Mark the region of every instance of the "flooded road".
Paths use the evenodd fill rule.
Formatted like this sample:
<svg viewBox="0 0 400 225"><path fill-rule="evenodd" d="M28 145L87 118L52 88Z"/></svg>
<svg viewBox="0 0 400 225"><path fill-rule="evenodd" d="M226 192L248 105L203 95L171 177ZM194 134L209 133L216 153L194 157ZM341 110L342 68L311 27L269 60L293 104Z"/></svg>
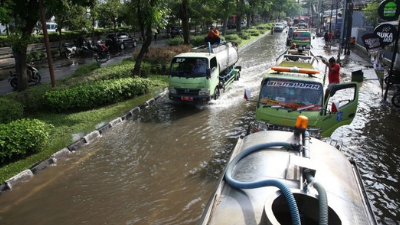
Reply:
<svg viewBox="0 0 400 225"><path fill-rule="evenodd" d="M256 95L264 72L275 63L275 58L285 49L286 33L267 36L241 52L238 64L243 67L240 80L216 100L207 105L195 107L171 103L166 95L132 118L118 125L90 144L81 148L66 158L58 161L57 165L39 172L31 181L19 185L11 191L0 195L0 225L14 224L153 224L197 224L203 210L216 185L217 180L226 165L230 153L236 143L238 137L246 133L247 125L254 117L255 103L243 100L243 87L250 88ZM375 80L367 80L362 83L360 89L359 109L355 119L351 125L340 128L327 141L336 141L342 143L342 149L347 156L355 158L358 162L368 195L380 224L399 224L399 169L400 159L397 145L400 135L395 129L400 126L400 110L389 107L383 107L381 103L381 91ZM313 40L315 55L336 56L338 52L322 50L322 40ZM350 72L357 67L364 67L357 62L350 62L342 71L348 75L341 77L342 81L350 81Z"/></svg>

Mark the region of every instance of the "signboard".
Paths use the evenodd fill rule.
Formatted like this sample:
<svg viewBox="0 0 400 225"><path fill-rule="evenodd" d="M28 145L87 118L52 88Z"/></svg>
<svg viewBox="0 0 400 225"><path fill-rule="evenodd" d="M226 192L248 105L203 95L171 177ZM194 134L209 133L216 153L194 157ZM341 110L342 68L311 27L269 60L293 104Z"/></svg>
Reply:
<svg viewBox="0 0 400 225"><path fill-rule="evenodd" d="M395 26L394 26L390 24L381 24L375 28L374 33L382 39L382 43L384 47L385 46L388 45L392 43L396 40L398 36L398 32Z"/></svg>
<svg viewBox="0 0 400 225"><path fill-rule="evenodd" d="M378 13L379 15L382 19L390 21L397 20L398 17L400 13L400 0L386 0L381 2L378 8Z"/></svg>
<svg viewBox="0 0 400 225"><path fill-rule="evenodd" d="M382 39L377 34L371 33L369 33L364 35L363 34L362 38L365 47L368 52L377 52L381 50L383 46Z"/></svg>

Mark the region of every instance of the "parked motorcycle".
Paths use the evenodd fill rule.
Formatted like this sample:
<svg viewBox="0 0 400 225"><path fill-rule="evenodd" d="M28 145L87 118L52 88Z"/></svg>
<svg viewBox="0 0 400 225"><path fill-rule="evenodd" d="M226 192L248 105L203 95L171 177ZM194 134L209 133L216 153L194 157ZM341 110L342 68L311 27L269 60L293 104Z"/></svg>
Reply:
<svg viewBox="0 0 400 225"><path fill-rule="evenodd" d="M392 74L390 85L396 84L400 84L400 70L394 70L393 69ZM384 79L385 84L388 85L389 83L389 76L386 76Z"/></svg>
<svg viewBox="0 0 400 225"><path fill-rule="evenodd" d="M65 57L70 58L76 56L87 56L93 54L93 46L91 45L91 41L84 41L80 48L79 46L78 48L75 44L72 45L68 43L64 43L63 45Z"/></svg>
<svg viewBox="0 0 400 225"><path fill-rule="evenodd" d="M64 50L64 54L67 58L71 58L73 56L77 55L78 53L77 47L75 45L71 45L68 43L64 43L63 46Z"/></svg>
<svg viewBox="0 0 400 225"><path fill-rule="evenodd" d="M36 68L30 65L27 65L27 71L28 83L34 82L35 84L39 84L41 80L41 77ZM16 73L11 71L10 70L9 77L8 81L10 84L14 89L17 88L18 84L18 78ZM30 80L29 76L29 72L31 72L32 73L31 78Z"/></svg>

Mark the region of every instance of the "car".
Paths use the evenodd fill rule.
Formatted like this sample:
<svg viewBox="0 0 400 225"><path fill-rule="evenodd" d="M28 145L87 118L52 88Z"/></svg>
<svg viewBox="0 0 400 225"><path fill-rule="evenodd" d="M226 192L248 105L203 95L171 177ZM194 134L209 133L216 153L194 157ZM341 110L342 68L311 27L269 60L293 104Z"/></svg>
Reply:
<svg viewBox="0 0 400 225"><path fill-rule="evenodd" d="M117 48L122 50L126 48L128 46L136 47L137 45L137 40L133 37L127 32L119 32L117 33L112 33L107 35L106 38L106 46L110 48Z"/></svg>
<svg viewBox="0 0 400 225"><path fill-rule="evenodd" d="M182 32L182 28L179 26L173 26L172 28L171 26L170 37L173 38L177 36L181 36Z"/></svg>
<svg viewBox="0 0 400 225"><path fill-rule="evenodd" d="M284 28L284 27L283 23L275 23L273 29L273 31L279 32L283 32Z"/></svg>

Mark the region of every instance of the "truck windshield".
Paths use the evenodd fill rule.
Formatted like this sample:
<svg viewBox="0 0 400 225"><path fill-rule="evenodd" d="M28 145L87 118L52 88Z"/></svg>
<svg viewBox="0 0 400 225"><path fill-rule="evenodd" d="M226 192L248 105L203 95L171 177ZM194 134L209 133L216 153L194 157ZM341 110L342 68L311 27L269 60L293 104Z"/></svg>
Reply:
<svg viewBox="0 0 400 225"><path fill-rule="evenodd" d="M308 32L294 32L293 37L293 39L298 40L305 40L310 41L311 39L311 34Z"/></svg>
<svg viewBox="0 0 400 225"><path fill-rule="evenodd" d="M267 79L263 81L259 98L259 102L264 105L274 107L272 106L281 107L287 107L293 109L297 109L306 107L306 110L311 111L317 111L321 109L322 103L323 89L322 84L304 81L293 80L277 79Z"/></svg>
<svg viewBox="0 0 400 225"><path fill-rule="evenodd" d="M203 58L183 58L177 57L172 60L170 72L171 76L185 77L189 78L189 77L193 78L194 77L206 77L206 69L209 68L208 65L207 59Z"/></svg>

